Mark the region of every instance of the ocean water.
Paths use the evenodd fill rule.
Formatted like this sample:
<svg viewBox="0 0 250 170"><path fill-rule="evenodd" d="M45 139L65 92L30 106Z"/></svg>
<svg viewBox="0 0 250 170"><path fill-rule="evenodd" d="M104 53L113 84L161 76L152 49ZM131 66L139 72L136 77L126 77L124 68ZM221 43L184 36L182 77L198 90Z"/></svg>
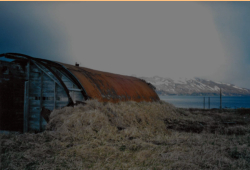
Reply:
<svg viewBox="0 0 250 170"><path fill-rule="evenodd" d="M219 96L160 96L159 95L160 99L172 104L177 107L184 108L204 108L204 104L203 106L204 101L204 97L205 97L205 108L207 108L209 107L208 102L208 97L210 97L210 108L220 108L220 98ZM222 108L231 108L235 109L236 108L250 108L250 96L222 96Z"/></svg>

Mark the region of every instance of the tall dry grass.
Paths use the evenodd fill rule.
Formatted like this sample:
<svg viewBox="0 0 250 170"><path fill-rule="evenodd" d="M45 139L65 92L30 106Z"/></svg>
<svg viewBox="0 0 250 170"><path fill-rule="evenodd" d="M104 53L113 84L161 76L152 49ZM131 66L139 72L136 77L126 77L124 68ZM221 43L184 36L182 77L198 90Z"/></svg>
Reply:
<svg viewBox="0 0 250 170"><path fill-rule="evenodd" d="M217 111L206 111L174 108L176 107L163 101L150 103L144 102L139 103L133 102L123 102L115 104L111 103L100 103L94 100L90 100L86 105L79 105L75 107L67 107L60 110L54 110L50 116L50 121L43 133L33 134L29 133L16 135L16 134L1 135L1 169L114 169L225 169L250 169L250 146L249 123L249 114L241 115L228 111L221 112Z"/></svg>

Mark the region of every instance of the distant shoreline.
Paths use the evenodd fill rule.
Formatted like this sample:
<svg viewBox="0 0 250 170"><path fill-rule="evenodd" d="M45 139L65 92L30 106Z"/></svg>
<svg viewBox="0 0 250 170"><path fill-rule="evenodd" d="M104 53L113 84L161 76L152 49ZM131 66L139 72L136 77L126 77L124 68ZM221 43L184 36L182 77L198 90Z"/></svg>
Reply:
<svg viewBox="0 0 250 170"><path fill-rule="evenodd" d="M176 107L181 108L220 108L220 96L218 95L213 95L215 96L209 95L202 95L198 96L192 95L159 95L159 97L160 99L172 104ZM237 95L239 96L222 96L222 108L250 108L250 96L241 96Z"/></svg>
<svg viewBox="0 0 250 170"><path fill-rule="evenodd" d="M160 96L221 96L218 94L162 94L156 93ZM237 94L239 95L236 94L232 95L228 95L222 94L223 97L235 97L233 96L238 97L242 97L240 96L245 97L246 97L250 96L250 95L241 95Z"/></svg>

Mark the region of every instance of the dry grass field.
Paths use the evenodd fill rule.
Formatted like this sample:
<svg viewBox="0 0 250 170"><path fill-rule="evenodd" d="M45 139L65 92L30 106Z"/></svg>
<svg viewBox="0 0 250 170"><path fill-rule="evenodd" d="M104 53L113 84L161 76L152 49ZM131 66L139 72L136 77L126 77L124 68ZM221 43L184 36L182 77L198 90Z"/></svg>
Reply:
<svg viewBox="0 0 250 170"><path fill-rule="evenodd" d="M46 131L35 134L30 133L22 134L1 134L1 163L0 168L4 170L21 169L31 170L35 169L40 170L72 169L76 170L87 169L113 169L117 170L124 169L138 170L185 169L224 169L228 170L245 169L250 169L250 109L226 110L220 110L184 109L176 108L172 105L162 101L150 103L123 102L115 104L109 103L100 103L94 100L90 100L86 105L80 105L73 107L67 107L60 110L56 110L52 112Z"/></svg>

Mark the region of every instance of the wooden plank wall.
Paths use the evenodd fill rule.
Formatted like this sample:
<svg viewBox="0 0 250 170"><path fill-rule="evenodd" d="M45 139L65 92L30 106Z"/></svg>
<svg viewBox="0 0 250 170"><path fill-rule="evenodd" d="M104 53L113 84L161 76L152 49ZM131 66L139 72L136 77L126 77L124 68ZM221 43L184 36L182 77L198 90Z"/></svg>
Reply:
<svg viewBox="0 0 250 170"><path fill-rule="evenodd" d="M40 101L42 98L41 94L42 82L42 71L36 67L32 62L30 65L30 66L29 93L29 103L28 129L30 131L38 132L41 131L40 126L40 119L41 105L41 101Z"/></svg>
<svg viewBox="0 0 250 170"><path fill-rule="evenodd" d="M45 128L47 123L44 118L40 116L40 114L42 107L46 107L45 108L50 110L59 109L66 106L69 102L68 97L65 91L62 86L58 85L58 81L55 82L54 80L57 80L55 76L42 66L41 65L39 69L36 64L31 64L30 69L30 77L29 98L29 131L43 131Z"/></svg>

